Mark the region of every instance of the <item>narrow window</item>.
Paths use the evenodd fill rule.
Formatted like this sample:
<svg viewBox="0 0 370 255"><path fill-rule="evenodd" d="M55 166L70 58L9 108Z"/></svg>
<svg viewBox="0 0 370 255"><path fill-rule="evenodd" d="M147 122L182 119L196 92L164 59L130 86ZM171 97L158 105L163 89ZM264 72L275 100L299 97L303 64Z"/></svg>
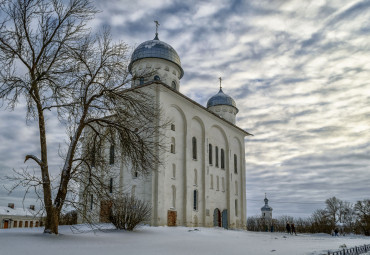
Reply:
<svg viewBox="0 0 370 255"><path fill-rule="evenodd" d="M194 193L193 209L195 210L198 210L198 191L196 190L195 189L193 193Z"/></svg>
<svg viewBox="0 0 370 255"><path fill-rule="evenodd" d="M238 214L238 201L239 200L235 199L235 215L237 218Z"/></svg>
<svg viewBox="0 0 370 255"><path fill-rule="evenodd" d="M176 177L176 166L174 163L172 166L172 179L175 179Z"/></svg>
<svg viewBox="0 0 370 255"><path fill-rule="evenodd" d="M216 179L216 186L217 184L216 189L218 192L219 188L219 176L217 176Z"/></svg>
<svg viewBox="0 0 370 255"><path fill-rule="evenodd" d="M134 171L133 176L133 178L137 178L138 176L138 172L136 171Z"/></svg>
<svg viewBox="0 0 370 255"><path fill-rule="evenodd" d="M95 162L96 164L95 160L95 156L96 152L95 149L95 145L92 149L91 154L91 167L95 167Z"/></svg>
<svg viewBox="0 0 370 255"><path fill-rule="evenodd" d="M235 195L238 195L238 184L236 180L235 183Z"/></svg>
<svg viewBox="0 0 370 255"><path fill-rule="evenodd" d="M211 173L210 178L210 189L213 189L213 176Z"/></svg>
<svg viewBox="0 0 370 255"><path fill-rule="evenodd" d="M174 131L175 131L175 125L173 124L171 124L171 130Z"/></svg>
<svg viewBox="0 0 370 255"><path fill-rule="evenodd" d="M161 78L157 75L155 75L154 78L154 80L159 81L160 79Z"/></svg>
<svg viewBox="0 0 370 255"><path fill-rule="evenodd" d="M172 208L176 208L176 188L173 184L172 187Z"/></svg>
<svg viewBox="0 0 370 255"><path fill-rule="evenodd" d="M93 198L94 200L93 195L92 193L90 196L90 210L94 209L93 208Z"/></svg>
<svg viewBox="0 0 370 255"><path fill-rule="evenodd" d="M198 185L197 178L197 169L194 169L194 185L197 186Z"/></svg>
<svg viewBox="0 0 370 255"><path fill-rule="evenodd" d="M109 164L112 165L114 164L115 156L115 152L114 148L115 150L113 143L110 147L110 153Z"/></svg>
<svg viewBox="0 0 370 255"><path fill-rule="evenodd" d="M209 144L209 164L212 165L212 144Z"/></svg>
<svg viewBox="0 0 370 255"><path fill-rule="evenodd" d="M225 180L223 176L222 179L222 191L225 192Z"/></svg>
<svg viewBox="0 0 370 255"><path fill-rule="evenodd" d="M238 172L237 167L237 156L238 155L234 154L234 173L237 173Z"/></svg>
<svg viewBox="0 0 370 255"><path fill-rule="evenodd" d="M172 89L176 89L176 82L174 81L172 81L171 85Z"/></svg>
<svg viewBox="0 0 370 255"><path fill-rule="evenodd" d="M225 160L224 149L221 149L221 169L225 169Z"/></svg>
<svg viewBox="0 0 370 255"><path fill-rule="evenodd" d="M110 178L109 189L109 193L113 193L113 178Z"/></svg>
<svg viewBox="0 0 370 255"><path fill-rule="evenodd" d="M140 85L143 85L144 83L144 78L142 77L140 77Z"/></svg>
<svg viewBox="0 0 370 255"><path fill-rule="evenodd" d="M171 153L175 154L175 139L173 136L171 139L171 148L170 146Z"/></svg>
<svg viewBox="0 0 370 255"><path fill-rule="evenodd" d="M216 167L219 167L218 152L218 146L216 146L215 149L215 156L216 164L215 162Z"/></svg>
<svg viewBox="0 0 370 255"><path fill-rule="evenodd" d="M197 157L197 141L196 137L193 137L192 140L192 151L193 159L195 159L196 161Z"/></svg>

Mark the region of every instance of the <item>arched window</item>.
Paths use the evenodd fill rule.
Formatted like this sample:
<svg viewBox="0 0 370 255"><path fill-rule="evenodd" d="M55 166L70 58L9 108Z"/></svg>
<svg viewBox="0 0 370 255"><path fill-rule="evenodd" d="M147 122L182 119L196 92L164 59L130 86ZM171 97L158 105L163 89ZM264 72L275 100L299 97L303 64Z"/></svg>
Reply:
<svg viewBox="0 0 370 255"><path fill-rule="evenodd" d="M192 140L192 151L193 159L195 159L196 161L197 157L197 141L196 137L193 137Z"/></svg>
<svg viewBox="0 0 370 255"><path fill-rule="evenodd" d="M219 188L219 176L217 176L216 179L216 189L218 192Z"/></svg>
<svg viewBox="0 0 370 255"><path fill-rule="evenodd" d="M93 208L93 206L94 198L92 193L90 196L90 210L94 209Z"/></svg>
<svg viewBox="0 0 370 255"><path fill-rule="evenodd" d="M109 164L112 165L113 165L115 160L115 149L113 144L112 143L110 147L110 151Z"/></svg>
<svg viewBox="0 0 370 255"><path fill-rule="evenodd" d="M144 83L144 77L140 77L139 82L140 85L143 85Z"/></svg>
<svg viewBox="0 0 370 255"><path fill-rule="evenodd" d="M194 190L193 195L194 193L193 200L194 198L193 204L193 208L194 210L198 210L198 191L196 190Z"/></svg>
<svg viewBox="0 0 370 255"><path fill-rule="evenodd" d="M96 161L95 163L96 160L95 159L96 149L95 151L95 146L94 146L91 151L91 167L95 167Z"/></svg>
<svg viewBox="0 0 370 255"><path fill-rule="evenodd" d="M235 181L235 195L238 195L238 183L239 182Z"/></svg>
<svg viewBox="0 0 370 255"><path fill-rule="evenodd" d="M212 165L212 160L213 162L212 157L212 144L209 144L209 164Z"/></svg>
<svg viewBox="0 0 370 255"><path fill-rule="evenodd" d="M175 131L175 124L171 124L171 130L174 131Z"/></svg>
<svg viewBox="0 0 370 255"><path fill-rule="evenodd" d="M176 165L174 164L172 164L172 179L175 179L176 177Z"/></svg>
<svg viewBox="0 0 370 255"><path fill-rule="evenodd" d="M237 156L238 155L234 154L234 173L238 174L236 173L238 173L237 166Z"/></svg>
<svg viewBox="0 0 370 255"><path fill-rule="evenodd" d="M176 86L177 88L176 83L175 81L174 81L172 81L171 86L171 88L176 90Z"/></svg>
<svg viewBox="0 0 370 255"><path fill-rule="evenodd" d="M113 178L110 178L109 189L109 193L113 193Z"/></svg>
<svg viewBox="0 0 370 255"><path fill-rule="evenodd" d="M235 215L237 218L238 214L238 201L239 200L235 199Z"/></svg>
<svg viewBox="0 0 370 255"><path fill-rule="evenodd" d="M171 139L171 146L170 151L171 153L175 154L175 139L173 136Z"/></svg>
<svg viewBox="0 0 370 255"><path fill-rule="evenodd" d="M224 149L221 149L221 169L225 169L225 158Z"/></svg>
<svg viewBox="0 0 370 255"><path fill-rule="evenodd" d="M136 189L136 185L133 185L131 191L131 196L135 196Z"/></svg>
<svg viewBox="0 0 370 255"><path fill-rule="evenodd" d="M159 81L160 79L161 78L157 75L155 75L154 78L154 80Z"/></svg>
<svg viewBox="0 0 370 255"><path fill-rule="evenodd" d="M225 180L223 176L222 179L222 191L225 192Z"/></svg>
<svg viewBox="0 0 370 255"><path fill-rule="evenodd" d="M173 184L172 187L172 208L176 208L176 188Z"/></svg>
<svg viewBox="0 0 370 255"><path fill-rule="evenodd" d="M215 156L216 164L215 162L216 167L219 167L219 160L217 159L219 159L218 155L219 157L218 152L218 146L216 146L215 149Z"/></svg>
<svg viewBox="0 0 370 255"><path fill-rule="evenodd" d="M197 169L194 169L194 185L197 186L198 185L197 176Z"/></svg>

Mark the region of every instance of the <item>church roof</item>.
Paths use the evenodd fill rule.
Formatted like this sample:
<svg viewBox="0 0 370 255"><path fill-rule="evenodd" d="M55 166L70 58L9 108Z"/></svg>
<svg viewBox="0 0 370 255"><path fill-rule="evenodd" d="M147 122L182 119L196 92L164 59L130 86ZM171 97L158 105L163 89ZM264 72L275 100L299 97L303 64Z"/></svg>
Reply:
<svg viewBox="0 0 370 255"><path fill-rule="evenodd" d="M157 58L167 60L177 65L181 69L180 80L184 74L183 68L182 70L180 59L176 51L168 44L164 42L159 40L157 35L153 40L149 40L142 43L135 49L131 57L131 60L128 69L131 74L131 69L134 62L141 59L150 58Z"/></svg>
<svg viewBox="0 0 370 255"><path fill-rule="evenodd" d="M261 211L272 211L273 210L268 204L268 200L266 196L264 200L265 204L261 209Z"/></svg>
<svg viewBox="0 0 370 255"><path fill-rule="evenodd" d="M203 109L209 113L213 115L225 123L232 126L243 133L247 136L252 136L254 135L246 131L232 123L222 118L218 115L209 110L205 107L195 101L184 95L178 91L172 89L167 85L160 81L151 81L151 82L139 87L135 87L128 90L130 90L139 89L144 87L149 86L153 84L157 84L161 85L166 88L173 93L174 93L180 96L194 104Z"/></svg>
<svg viewBox="0 0 370 255"><path fill-rule="evenodd" d="M220 88L219 92L215 95L210 98L207 103L207 108L218 105L226 105L234 107L237 111L238 112L235 101L234 102L233 98L226 94L222 91L222 88Z"/></svg>

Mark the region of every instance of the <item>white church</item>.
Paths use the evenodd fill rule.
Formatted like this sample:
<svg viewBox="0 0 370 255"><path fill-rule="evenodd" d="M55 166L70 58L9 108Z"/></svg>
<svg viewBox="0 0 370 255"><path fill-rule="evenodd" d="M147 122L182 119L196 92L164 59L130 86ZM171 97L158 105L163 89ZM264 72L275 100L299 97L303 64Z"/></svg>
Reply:
<svg viewBox="0 0 370 255"><path fill-rule="evenodd" d="M115 185L120 185L130 189L132 194L144 201L150 202L152 209L151 226L179 226L204 227L245 228L246 224L245 147L244 138L250 134L236 125L236 116L238 109L233 98L223 92L220 79L220 90L208 100L206 108L184 95L180 91L180 81L184 74L178 54L170 45L160 40L157 32L155 38L141 43L134 51L128 68L130 73L134 76L148 70L154 75L131 82L133 87L137 87L143 90L151 91L155 101L159 102L162 111L162 118L172 120L164 135L169 148L162 156L163 162L147 176L143 177L134 175L127 169L119 165L115 166L120 177L114 180Z"/></svg>

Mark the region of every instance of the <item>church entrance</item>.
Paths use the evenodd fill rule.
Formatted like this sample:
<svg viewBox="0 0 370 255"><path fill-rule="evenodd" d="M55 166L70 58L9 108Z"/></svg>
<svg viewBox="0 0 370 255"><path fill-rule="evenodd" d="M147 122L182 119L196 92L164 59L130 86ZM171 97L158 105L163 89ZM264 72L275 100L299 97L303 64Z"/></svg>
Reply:
<svg viewBox="0 0 370 255"><path fill-rule="evenodd" d="M219 209L217 207L214 211L213 218L215 228L216 227L221 227L221 213Z"/></svg>
<svg viewBox="0 0 370 255"><path fill-rule="evenodd" d="M167 226L176 226L177 212L177 211L168 210L167 219Z"/></svg>
<svg viewBox="0 0 370 255"><path fill-rule="evenodd" d="M108 201L101 201L100 210L100 222L110 222L109 218L110 212L112 206L112 202L107 200Z"/></svg>
<svg viewBox="0 0 370 255"><path fill-rule="evenodd" d="M222 224L223 228L228 229L228 224L227 213L227 209L226 209L222 211Z"/></svg>
<svg viewBox="0 0 370 255"><path fill-rule="evenodd" d="M8 226L8 221L4 221L4 229L6 229L10 226Z"/></svg>

